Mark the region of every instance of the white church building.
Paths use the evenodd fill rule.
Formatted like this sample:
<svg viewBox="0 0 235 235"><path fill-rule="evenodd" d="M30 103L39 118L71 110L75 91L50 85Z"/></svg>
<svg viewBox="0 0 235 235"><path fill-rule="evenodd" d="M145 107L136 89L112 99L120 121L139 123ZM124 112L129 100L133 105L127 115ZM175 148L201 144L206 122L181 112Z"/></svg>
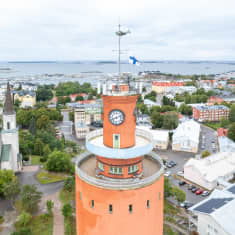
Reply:
<svg viewBox="0 0 235 235"><path fill-rule="evenodd" d="M0 135L0 170L6 169L9 170L14 170L12 171L17 172L21 171L22 167L22 158L20 153L19 152L19 142L18 129L16 125L16 114L14 110L9 83L8 82L7 89L7 90L5 102L3 110L2 119L3 123L2 128Z"/></svg>

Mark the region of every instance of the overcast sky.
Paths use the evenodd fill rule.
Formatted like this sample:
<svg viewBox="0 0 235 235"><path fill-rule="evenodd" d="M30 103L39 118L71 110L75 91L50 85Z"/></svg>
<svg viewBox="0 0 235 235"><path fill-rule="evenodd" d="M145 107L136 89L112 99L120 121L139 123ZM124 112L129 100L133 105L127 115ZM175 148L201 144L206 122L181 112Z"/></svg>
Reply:
<svg viewBox="0 0 235 235"><path fill-rule="evenodd" d="M122 39L122 48L130 51L122 56L124 60L130 55L134 55L141 60L231 60L235 60L235 0L112 0L1 0L0 9L0 61L7 60L97 60L116 59L117 54L113 50L117 49L117 38L115 34L119 17L122 25L130 29L132 33Z"/></svg>

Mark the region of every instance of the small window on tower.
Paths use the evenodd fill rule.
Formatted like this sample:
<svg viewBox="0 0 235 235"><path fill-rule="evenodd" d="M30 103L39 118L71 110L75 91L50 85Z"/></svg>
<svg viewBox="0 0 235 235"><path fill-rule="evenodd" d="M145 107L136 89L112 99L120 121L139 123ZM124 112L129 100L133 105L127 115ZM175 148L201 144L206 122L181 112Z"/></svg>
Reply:
<svg viewBox="0 0 235 235"><path fill-rule="evenodd" d="M150 208L150 202L151 201L147 200L147 208Z"/></svg>
<svg viewBox="0 0 235 235"><path fill-rule="evenodd" d="M129 206L129 212L132 213L133 209L133 207L131 203Z"/></svg>
<svg viewBox="0 0 235 235"><path fill-rule="evenodd" d="M109 207L109 213L112 214L113 210L112 204L110 204Z"/></svg>
<svg viewBox="0 0 235 235"><path fill-rule="evenodd" d="M91 200L91 208L94 208L94 200Z"/></svg>
<svg viewBox="0 0 235 235"><path fill-rule="evenodd" d="M10 129L10 122L7 122L7 129Z"/></svg>

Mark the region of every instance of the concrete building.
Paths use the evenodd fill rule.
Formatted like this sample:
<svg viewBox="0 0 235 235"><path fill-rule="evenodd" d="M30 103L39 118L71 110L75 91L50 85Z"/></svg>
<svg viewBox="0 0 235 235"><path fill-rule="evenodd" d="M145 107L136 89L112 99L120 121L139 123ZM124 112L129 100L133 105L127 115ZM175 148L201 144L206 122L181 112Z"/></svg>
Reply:
<svg viewBox="0 0 235 235"><path fill-rule="evenodd" d="M107 89L106 94L102 96L103 102L103 128L89 133L86 137L86 147L88 151L77 157L75 179L76 177L76 210L77 234L82 235L131 235L129 234L141 235L145 234L152 235L163 235L163 205L164 197L163 186L164 182L163 165L159 156L154 152L152 152L153 144L153 136L147 131L136 129L136 120L135 113L137 94L131 89L121 91L117 84L116 88L111 90Z"/></svg>
<svg viewBox="0 0 235 235"><path fill-rule="evenodd" d="M188 120L190 121L186 121L180 124L179 125L174 132L172 138L172 150L175 151L181 151L197 153L198 152L198 148L200 135L200 124L192 120Z"/></svg>
<svg viewBox="0 0 235 235"><path fill-rule="evenodd" d="M4 106L3 111L2 120L3 118L3 127L0 136L0 169L14 170L12 171L17 172L21 171L22 167L22 158L20 153L19 152L19 144L18 129L16 125L16 114L13 108L13 104L11 95L10 86L8 82L6 97Z"/></svg>
<svg viewBox="0 0 235 235"><path fill-rule="evenodd" d="M20 90L22 91L12 91L13 100L14 104L16 100L19 100L21 103L21 107L24 108L29 107L33 107L36 103L36 93L33 91L26 91Z"/></svg>
<svg viewBox="0 0 235 235"><path fill-rule="evenodd" d="M137 126L138 129L141 129L147 131L151 133L153 137L153 144L155 149L166 150L168 148L169 142L169 131L165 130L162 130L152 129L148 127L144 126Z"/></svg>
<svg viewBox="0 0 235 235"><path fill-rule="evenodd" d="M76 107L74 110L74 122L76 137L80 139L83 138L85 138L90 129L89 126L94 122L102 122L102 105L98 104L79 104L81 105L76 105Z"/></svg>
<svg viewBox="0 0 235 235"><path fill-rule="evenodd" d="M228 119L229 112L229 108L223 105L214 105L210 106L206 105L199 105L193 107L193 117L194 119L200 121L198 122L215 121L220 121L222 117L223 118Z"/></svg>
<svg viewBox="0 0 235 235"><path fill-rule="evenodd" d="M197 88L194 86L169 86L171 87L167 87L165 91L167 94L171 94L175 96L177 94L184 94L182 93L186 92L190 94L194 93L195 91L196 93Z"/></svg>
<svg viewBox="0 0 235 235"><path fill-rule="evenodd" d="M157 103L153 101L148 99L144 99L144 104L149 108L153 107L151 106L156 106L157 104Z"/></svg>
<svg viewBox="0 0 235 235"><path fill-rule="evenodd" d="M191 158L184 166L184 178L209 190L210 190L214 189L217 185L219 179L226 181L233 179L235 171L235 152L225 152L221 153L217 153L207 157L203 159L199 159L199 160Z"/></svg>
<svg viewBox="0 0 235 235"><path fill-rule="evenodd" d="M192 218L191 222L194 222L197 228L197 232L201 235L234 235L235 233L234 213L235 209L235 184L229 186L223 190L219 190L215 189L209 197L193 206L189 210L196 216L196 220Z"/></svg>
<svg viewBox="0 0 235 235"><path fill-rule="evenodd" d="M171 87L175 87L184 86L184 82L180 81L179 82L165 81L155 81L153 82L152 83L152 91L156 91L154 92L159 93L165 94L168 88Z"/></svg>
<svg viewBox="0 0 235 235"><path fill-rule="evenodd" d="M210 96L212 97L209 97L207 101L207 105L213 105L217 103L218 104L220 104L225 101L221 98L214 96Z"/></svg>

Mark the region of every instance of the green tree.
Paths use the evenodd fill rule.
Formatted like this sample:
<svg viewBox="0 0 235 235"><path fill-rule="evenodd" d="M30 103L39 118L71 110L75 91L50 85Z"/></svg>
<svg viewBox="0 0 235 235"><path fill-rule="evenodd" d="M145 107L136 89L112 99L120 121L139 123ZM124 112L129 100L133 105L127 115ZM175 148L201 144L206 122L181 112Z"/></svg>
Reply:
<svg viewBox="0 0 235 235"><path fill-rule="evenodd" d="M64 190L71 192L75 189L75 177L67 177L64 181L64 188L63 186Z"/></svg>
<svg viewBox="0 0 235 235"><path fill-rule="evenodd" d="M78 95L77 97L76 95L76 101L83 101L84 100L83 96Z"/></svg>
<svg viewBox="0 0 235 235"><path fill-rule="evenodd" d="M17 180L17 179L13 171L11 170L0 170L0 196L4 196L4 186L9 184L14 181Z"/></svg>
<svg viewBox="0 0 235 235"><path fill-rule="evenodd" d="M228 134L227 134L230 139L234 141L235 141L235 123L233 123L228 130Z"/></svg>
<svg viewBox="0 0 235 235"><path fill-rule="evenodd" d="M47 200L46 204L48 213L50 215L52 215L52 210L54 206L54 202L51 200Z"/></svg>
<svg viewBox="0 0 235 235"><path fill-rule="evenodd" d="M51 100L53 97L53 93L51 89L51 87L43 86L39 86L36 92L36 97L37 101L44 101Z"/></svg>
<svg viewBox="0 0 235 235"><path fill-rule="evenodd" d="M42 141L40 140L42 139L37 138L34 145L34 154L36 155L40 155L41 157L43 153L43 149L44 145Z"/></svg>
<svg viewBox="0 0 235 235"><path fill-rule="evenodd" d="M153 112L150 117L151 118L151 122L152 122L154 128L161 128L163 124L163 115L162 115L158 112Z"/></svg>
<svg viewBox="0 0 235 235"><path fill-rule="evenodd" d="M177 113L168 113L164 115L163 122L163 128L171 130L176 128L178 125L178 117Z"/></svg>
<svg viewBox="0 0 235 235"><path fill-rule="evenodd" d="M70 112L69 113L69 120L73 122L74 122L74 112L72 111Z"/></svg>
<svg viewBox="0 0 235 235"><path fill-rule="evenodd" d="M42 193L38 191L35 185L24 185L21 194L21 198L22 208L26 211L30 213L37 211L39 202L41 201Z"/></svg>
<svg viewBox="0 0 235 235"><path fill-rule="evenodd" d="M11 202L11 203L13 207L13 203L17 197L20 193L21 190L20 185L16 177L14 180L13 178L13 180L9 182L4 184L4 190L3 194L5 198Z"/></svg>
<svg viewBox="0 0 235 235"><path fill-rule="evenodd" d="M73 168L73 167L70 156L67 153L59 151L54 151L49 155L47 163L47 168L49 171L60 172L71 172Z"/></svg>
<svg viewBox="0 0 235 235"><path fill-rule="evenodd" d="M235 104L233 104L230 109L229 118L229 119L231 122L235 122Z"/></svg>
<svg viewBox="0 0 235 235"><path fill-rule="evenodd" d="M164 178L164 197L166 198L174 195L172 186L171 185L169 178Z"/></svg>
<svg viewBox="0 0 235 235"><path fill-rule="evenodd" d="M173 189L173 193L175 197L179 204L180 203L181 203L185 201L186 197L186 196L185 192L180 189L176 186L174 186Z"/></svg>
<svg viewBox="0 0 235 235"><path fill-rule="evenodd" d="M22 211L20 215L17 217L17 221L19 225L24 227L28 225L30 222L32 218L31 214L27 212L23 211Z"/></svg>
<svg viewBox="0 0 235 235"><path fill-rule="evenodd" d="M211 153L207 150L205 150L202 154L202 158L205 158L211 155Z"/></svg>
<svg viewBox="0 0 235 235"><path fill-rule="evenodd" d="M91 94L88 95L88 100L93 100L93 95Z"/></svg>
<svg viewBox="0 0 235 235"><path fill-rule="evenodd" d="M36 135L37 129L37 127L35 117L32 117L31 121L30 119L29 127L29 131L32 135Z"/></svg>
<svg viewBox="0 0 235 235"><path fill-rule="evenodd" d="M37 128L40 129L46 129L48 126L49 121L49 117L47 115L43 115L39 118L38 119L36 123L37 123Z"/></svg>
<svg viewBox="0 0 235 235"><path fill-rule="evenodd" d="M223 128L227 128L229 126L230 122L230 121L224 118L221 118L220 123L221 127Z"/></svg>
<svg viewBox="0 0 235 235"><path fill-rule="evenodd" d="M146 105L143 103L137 103L136 108L137 106L137 109L141 111L142 114L148 114L149 113L147 105Z"/></svg>
<svg viewBox="0 0 235 235"><path fill-rule="evenodd" d="M62 213L65 218L70 218L72 216L73 212L72 205L71 207L70 203L66 203L63 207L62 209Z"/></svg>

